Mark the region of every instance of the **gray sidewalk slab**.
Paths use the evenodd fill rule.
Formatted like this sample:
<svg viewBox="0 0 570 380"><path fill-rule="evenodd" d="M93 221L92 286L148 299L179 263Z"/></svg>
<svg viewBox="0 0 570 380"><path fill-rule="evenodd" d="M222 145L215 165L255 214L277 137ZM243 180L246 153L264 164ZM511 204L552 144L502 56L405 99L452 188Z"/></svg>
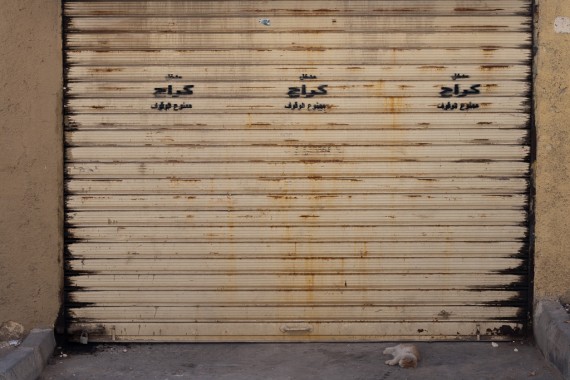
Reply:
<svg viewBox="0 0 570 380"><path fill-rule="evenodd" d="M56 356L39 379L43 380L60 380L141 379L148 380L205 379L227 380L254 379L272 380L291 379L321 379L390 380L437 379L518 380L522 379L539 380L558 380L562 378L557 370L546 361L538 349L526 342L500 342L496 348L489 342L458 343L416 343L423 357L417 369L405 369L387 366L384 362L391 357L382 354L383 349L394 344L388 343L327 343L283 344L152 344L98 345L89 353L75 353L63 350L67 357Z"/></svg>
<svg viewBox="0 0 570 380"><path fill-rule="evenodd" d="M33 329L24 340L20 346L6 353L0 357L0 380L34 380L39 376L50 358L55 347L55 339L52 329Z"/></svg>
<svg viewBox="0 0 570 380"><path fill-rule="evenodd" d="M570 379L570 314L558 301L541 301L536 305L534 317L534 335L538 346L544 354L547 359L560 371L565 379Z"/></svg>

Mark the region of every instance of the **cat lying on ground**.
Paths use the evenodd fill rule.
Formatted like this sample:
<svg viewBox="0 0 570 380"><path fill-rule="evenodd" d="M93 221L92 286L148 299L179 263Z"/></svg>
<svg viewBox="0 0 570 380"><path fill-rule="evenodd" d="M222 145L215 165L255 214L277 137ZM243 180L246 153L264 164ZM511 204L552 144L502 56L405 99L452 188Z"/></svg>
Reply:
<svg viewBox="0 0 570 380"><path fill-rule="evenodd" d="M415 345L405 344L400 344L393 347L389 347L384 350L383 355L393 355L393 359L385 361L385 363L392 366L399 364L401 368L417 367L417 364L420 359L420 355L418 350Z"/></svg>

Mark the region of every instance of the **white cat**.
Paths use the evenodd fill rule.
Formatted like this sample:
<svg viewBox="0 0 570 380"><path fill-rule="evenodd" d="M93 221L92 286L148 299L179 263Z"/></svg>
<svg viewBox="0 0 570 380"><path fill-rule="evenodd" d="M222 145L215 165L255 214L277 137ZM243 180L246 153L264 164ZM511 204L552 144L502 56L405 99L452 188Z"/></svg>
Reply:
<svg viewBox="0 0 570 380"><path fill-rule="evenodd" d="M394 358L385 362L387 364L393 366L399 364L401 368L417 367L417 364L420 359L419 351L414 345L406 344L400 344L393 347L389 347L384 350L383 355L393 355Z"/></svg>

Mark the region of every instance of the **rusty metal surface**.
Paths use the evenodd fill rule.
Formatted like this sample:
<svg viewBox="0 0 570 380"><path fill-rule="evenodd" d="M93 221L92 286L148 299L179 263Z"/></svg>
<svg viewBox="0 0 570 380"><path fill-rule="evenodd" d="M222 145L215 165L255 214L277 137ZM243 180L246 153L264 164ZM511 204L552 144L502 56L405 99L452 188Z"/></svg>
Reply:
<svg viewBox="0 0 570 380"><path fill-rule="evenodd" d="M524 333L528 300L528 218L531 27L530 0L286 1L69 1L65 1L66 30L66 301L70 334L96 325L91 341L323 341L397 339L510 339Z"/></svg>

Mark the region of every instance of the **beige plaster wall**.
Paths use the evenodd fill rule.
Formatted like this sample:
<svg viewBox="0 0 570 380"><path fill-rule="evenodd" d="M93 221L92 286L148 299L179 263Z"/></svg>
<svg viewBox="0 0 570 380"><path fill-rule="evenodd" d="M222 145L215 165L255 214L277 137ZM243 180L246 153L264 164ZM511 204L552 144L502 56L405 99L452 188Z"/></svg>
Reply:
<svg viewBox="0 0 570 380"><path fill-rule="evenodd" d="M537 159L535 164L536 194L535 296L536 301L542 298L556 298L566 294L570 296L570 33L556 33L554 27L555 19L560 16L570 17L570 0L539 0L538 5L537 34L538 50L535 64L536 74L535 89L537 140Z"/></svg>
<svg viewBox="0 0 570 380"><path fill-rule="evenodd" d="M2 0L2 9L0 13L0 247L0 323L10 320L23 324L25 328L53 326L59 310L62 280L61 258L62 248L62 122L61 95L62 89L60 0Z"/></svg>

